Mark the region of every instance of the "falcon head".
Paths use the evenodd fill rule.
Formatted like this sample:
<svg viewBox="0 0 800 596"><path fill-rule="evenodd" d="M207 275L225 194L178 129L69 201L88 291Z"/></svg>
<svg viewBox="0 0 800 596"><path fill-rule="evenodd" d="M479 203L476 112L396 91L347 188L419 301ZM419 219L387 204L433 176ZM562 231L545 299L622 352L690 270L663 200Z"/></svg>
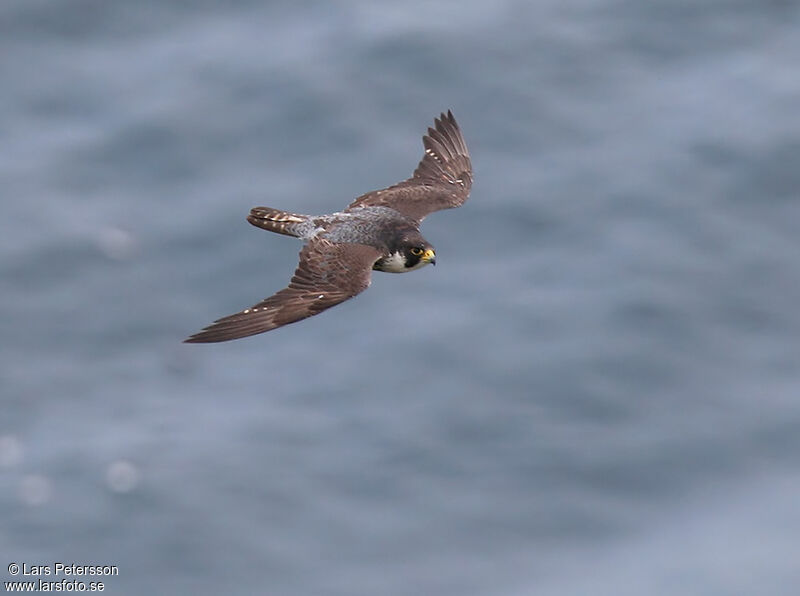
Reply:
<svg viewBox="0 0 800 596"><path fill-rule="evenodd" d="M435 265L436 260L434 248L426 241L420 237L414 238L407 238L400 241L387 256L378 260L373 267L373 269L386 272L401 273L412 271L420 268L430 263Z"/></svg>

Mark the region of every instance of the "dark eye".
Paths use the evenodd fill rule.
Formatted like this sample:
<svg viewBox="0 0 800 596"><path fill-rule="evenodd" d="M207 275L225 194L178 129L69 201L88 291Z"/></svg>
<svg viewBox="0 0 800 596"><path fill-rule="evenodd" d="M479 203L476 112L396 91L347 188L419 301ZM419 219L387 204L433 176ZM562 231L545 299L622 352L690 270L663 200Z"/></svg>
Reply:
<svg viewBox="0 0 800 596"><path fill-rule="evenodd" d="M416 247L412 248L411 249L411 254L415 256L420 256L424 253L423 249Z"/></svg>

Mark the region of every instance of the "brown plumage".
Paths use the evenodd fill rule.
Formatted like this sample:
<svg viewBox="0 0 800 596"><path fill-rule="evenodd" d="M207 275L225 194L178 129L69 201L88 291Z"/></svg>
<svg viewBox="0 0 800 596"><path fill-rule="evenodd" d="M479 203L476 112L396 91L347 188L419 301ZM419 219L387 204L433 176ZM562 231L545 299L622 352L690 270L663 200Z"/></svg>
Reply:
<svg viewBox="0 0 800 596"><path fill-rule="evenodd" d="M386 189L369 192L357 198L346 209L351 210L356 207L375 206L384 206L389 207L419 222L431 212L461 206L468 198L472 183L472 168L468 150L453 113L449 111L435 120L434 128L428 128L428 133L423 138L425 154L410 178Z"/></svg>
<svg viewBox="0 0 800 596"><path fill-rule="evenodd" d="M287 288L245 310L218 320L212 325L186 340L187 343L219 342L264 332L315 315L360 293L369 286L372 265L381 254L376 248L359 244L335 244L323 239L312 239L301 249L299 265Z"/></svg>
<svg viewBox="0 0 800 596"><path fill-rule="evenodd" d="M434 125L423 138L425 153L411 178L388 188L367 193L357 198L342 212L319 216L302 215L267 207L254 207L248 217L250 223L263 229L304 239L306 243L300 253L299 264L287 288L243 311L220 319L187 339L187 343L221 342L265 332L319 313L360 293L370 285L372 269L391 272L411 271L436 260L433 248L419 233L419 224L430 212L460 206L468 198L472 182L472 170L468 150L455 119L450 111L435 120Z"/></svg>

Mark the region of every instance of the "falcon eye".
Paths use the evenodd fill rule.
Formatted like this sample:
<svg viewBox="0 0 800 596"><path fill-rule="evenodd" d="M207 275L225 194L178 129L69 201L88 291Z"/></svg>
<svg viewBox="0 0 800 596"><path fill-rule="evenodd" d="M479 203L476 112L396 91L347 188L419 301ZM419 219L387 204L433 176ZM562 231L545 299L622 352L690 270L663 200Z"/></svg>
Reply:
<svg viewBox="0 0 800 596"><path fill-rule="evenodd" d="M424 250L420 248L416 247L412 248L411 249L411 254L415 256L420 256L423 254Z"/></svg>

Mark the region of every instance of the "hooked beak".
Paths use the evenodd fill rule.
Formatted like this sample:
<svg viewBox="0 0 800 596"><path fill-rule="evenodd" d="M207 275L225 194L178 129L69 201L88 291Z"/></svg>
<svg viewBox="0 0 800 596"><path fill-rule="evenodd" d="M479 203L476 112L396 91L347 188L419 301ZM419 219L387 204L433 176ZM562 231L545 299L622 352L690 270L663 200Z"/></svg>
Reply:
<svg viewBox="0 0 800 596"><path fill-rule="evenodd" d="M423 255L422 260L435 266L436 262L436 257L435 253L433 249L427 249Z"/></svg>

